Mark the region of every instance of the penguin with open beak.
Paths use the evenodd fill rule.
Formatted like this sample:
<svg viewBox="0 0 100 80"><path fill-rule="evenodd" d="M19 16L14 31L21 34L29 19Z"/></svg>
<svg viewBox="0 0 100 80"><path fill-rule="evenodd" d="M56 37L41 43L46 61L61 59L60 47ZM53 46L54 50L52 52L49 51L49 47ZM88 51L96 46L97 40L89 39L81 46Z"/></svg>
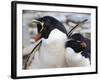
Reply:
<svg viewBox="0 0 100 80"><path fill-rule="evenodd" d="M50 16L44 16L44 17L36 19L37 20L33 20L33 23L36 23L37 25L38 34L33 37L34 38L36 42L41 39L42 41L39 51L36 52L38 53L35 53L34 58L28 68L28 69L41 68L51 68L64 67L68 65L66 65L65 56L65 44L68 38L66 29L65 28L61 22L55 18Z"/></svg>
<svg viewBox="0 0 100 80"><path fill-rule="evenodd" d="M50 16L44 16L44 17L33 20L33 23L37 23L38 34L37 35L33 37L36 41L40 39L41 38L45 38L46 40L49 36L52 30L57 29L62 32L66 34L67 36L67 32L65 28L62 23L55 18Z"/></svg>
<svg viewBox="0 0 100 80"><path fill-rule="evenodd" d="M79 33L74 33L76 34L71 35L69 41L66 42L66 55L65 53L66 57L65 55L66 59L67 62L69 67L75 67L86 66L90 66L91 62L91 50L90 46L91 48L91 43L90 39L88 39L84 37Z"/></svg>

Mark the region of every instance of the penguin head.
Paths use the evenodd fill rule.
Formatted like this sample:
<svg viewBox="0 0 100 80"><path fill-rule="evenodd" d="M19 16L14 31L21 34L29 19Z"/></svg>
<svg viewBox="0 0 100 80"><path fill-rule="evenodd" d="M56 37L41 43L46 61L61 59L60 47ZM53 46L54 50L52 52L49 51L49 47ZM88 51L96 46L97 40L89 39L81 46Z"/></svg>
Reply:
<svg viewBox="0 0 100 80"><path fill-rule="evenodd" d="M67 40L66 47L70 47L77 53L83 51L87 46L85 42L84 43L84 38L80 33L77 33L73 34L70 38L68 42Z"/></svg>
<svg viewBox="0 0 100 80"><path fill-rule="evenodd" d="M67 34L67 32L65 28L61 22L55 18L50 16L46 16L36 19L36 21L33 21L37 23L37 28L39 36L39 38L43 38L47 39L49 37L50 33L53 29L57 29L61 31L66 34Z"/></svg>

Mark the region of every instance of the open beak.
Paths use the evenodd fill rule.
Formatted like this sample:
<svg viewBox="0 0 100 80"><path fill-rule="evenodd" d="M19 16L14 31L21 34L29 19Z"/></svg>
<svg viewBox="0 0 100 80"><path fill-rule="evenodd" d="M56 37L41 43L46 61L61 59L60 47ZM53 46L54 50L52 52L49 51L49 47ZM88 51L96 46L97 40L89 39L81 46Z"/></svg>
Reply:
<svg viewBox="0 0 100 80"><path fill-rule="evenodd" d="M33 23L37 23L41 24L41 22L35 19L31 22Z"/></svg>
<svg viewBox="0 0 100 80"><path fill-rule="evenodd" d="M39 33L34 35L33 34L33 38L36 42L37 41L41 39L41 33Z"/></svg>
<svg viewBox="0 0 100 80"><path fill-rule="evenodd" d="M34 21L33 19L33 23L39 23L41 26L41 30L38 32L41 32L44 28L44 22L39 21L35 19Z"/></svg>
<svg viewBox="0 0 100 80"><path fill-rule="evenodd" d="M33 35L33 39L36 41L40 40L41 38L41 33L36 33L38 34ZM34 23L36 23L39 24L37 23L41 24L41 22L35 19L31 22Z"/></svg>

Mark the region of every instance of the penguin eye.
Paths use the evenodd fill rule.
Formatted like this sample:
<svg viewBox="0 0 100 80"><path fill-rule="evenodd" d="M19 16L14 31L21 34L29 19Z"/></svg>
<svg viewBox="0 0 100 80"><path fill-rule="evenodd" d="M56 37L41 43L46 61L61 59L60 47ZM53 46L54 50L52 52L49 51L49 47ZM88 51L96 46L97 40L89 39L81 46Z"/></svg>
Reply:
<svg viewBox="0 0 100 80"><path fill-rule="evenodd" d="M81 48L86 48L87 46L87 44L85 42L81 42L80 45Z"/></svg>

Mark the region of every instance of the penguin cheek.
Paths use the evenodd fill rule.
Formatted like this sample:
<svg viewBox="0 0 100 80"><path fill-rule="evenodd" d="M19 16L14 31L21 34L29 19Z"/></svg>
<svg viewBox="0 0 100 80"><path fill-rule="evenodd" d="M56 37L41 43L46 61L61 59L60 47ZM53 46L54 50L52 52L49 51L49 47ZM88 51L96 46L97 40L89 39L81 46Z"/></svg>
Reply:
<svg viewBox="0 0 100 80"><path fill-rule="evenodd" d="M35 34L33 37L34 40L37 41L41 39L41 33L37 33L39 34Z"/></svg>

